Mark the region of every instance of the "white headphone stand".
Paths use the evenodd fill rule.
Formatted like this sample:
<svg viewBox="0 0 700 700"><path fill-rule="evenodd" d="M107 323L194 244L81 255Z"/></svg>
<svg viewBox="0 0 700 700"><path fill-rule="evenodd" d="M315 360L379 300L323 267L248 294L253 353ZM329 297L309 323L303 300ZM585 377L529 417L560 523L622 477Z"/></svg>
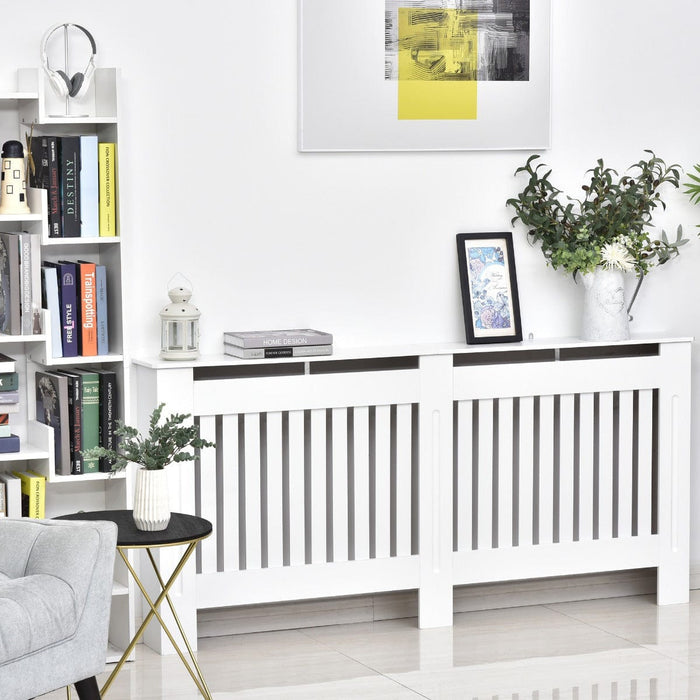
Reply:
<svg viewBox="0 0 700 700"><path fill-rule="evenodd" d="M66 96L64 100L64 114L49 114L48 116L52 118L70 117L73 118L87 118L89 115L85 113L75 114L70 113L70 105L77 102L68 96ZM68 75L70 75L69 68L69 53L68 30L69 25L64 25L63 30L64 52L64 72ZM51 86L45 82L45 89L51 89Z"/></svg>

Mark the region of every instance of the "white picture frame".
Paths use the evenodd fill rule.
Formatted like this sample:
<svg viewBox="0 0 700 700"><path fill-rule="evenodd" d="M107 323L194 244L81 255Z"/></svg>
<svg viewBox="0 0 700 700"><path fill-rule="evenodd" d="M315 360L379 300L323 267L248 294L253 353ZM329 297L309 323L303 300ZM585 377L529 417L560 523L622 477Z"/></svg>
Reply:
<svg viewBox="0 0 700 700"><path fill-rule="evenodd" d="M551 0L529 0L529 49L527 79L507 80L476 79L476 118L398 118L398 80L388 77L390 7L397 5L419 8L465 6L462 0L346 0L298 0L299 26L299 82L298 149L302 152L329 151L365 151L544 150L550 147L550 54ZM481 0L474 6L484 7Z"/></svg>

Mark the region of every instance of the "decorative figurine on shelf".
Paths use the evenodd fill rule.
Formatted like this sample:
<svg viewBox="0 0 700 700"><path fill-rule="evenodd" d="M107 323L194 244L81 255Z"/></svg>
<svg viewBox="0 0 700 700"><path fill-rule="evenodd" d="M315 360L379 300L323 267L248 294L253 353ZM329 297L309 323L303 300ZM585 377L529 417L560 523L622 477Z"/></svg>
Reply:
<svg viewBox="0 0 700 700"><path fill-rule="evenodd" d="M26 180L26 174L24 156L24 150L21 142L14 140L4 142L2 149L0 204L0 214L30 214L30 209L27 203Z"/></svg>
<svg viewBox="0 0 700 700"><path fill-rule="evenodd" d="M161 359L172 360L189 360L196 359L199 355L199 320L201 313L193 304L189 303L192 293L192 289L182 286L170 288L168 292L171 303L164 307L160 313L161 323Z"/></svg>

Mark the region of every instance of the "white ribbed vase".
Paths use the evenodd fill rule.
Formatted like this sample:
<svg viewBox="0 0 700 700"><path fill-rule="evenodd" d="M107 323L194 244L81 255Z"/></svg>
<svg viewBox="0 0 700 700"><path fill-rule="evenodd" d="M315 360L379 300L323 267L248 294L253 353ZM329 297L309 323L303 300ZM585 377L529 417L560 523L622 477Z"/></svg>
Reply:
<svg viewBox="0 0 700 700"><path fill-rule="evenodd" d="M170 518L170 510L169 506L167 473L166 469L156 469L152 470L141 468L136 472L136 481L134 497L133 517L137 529L145 531L157 531L164 530L168 525Z"/></svg>

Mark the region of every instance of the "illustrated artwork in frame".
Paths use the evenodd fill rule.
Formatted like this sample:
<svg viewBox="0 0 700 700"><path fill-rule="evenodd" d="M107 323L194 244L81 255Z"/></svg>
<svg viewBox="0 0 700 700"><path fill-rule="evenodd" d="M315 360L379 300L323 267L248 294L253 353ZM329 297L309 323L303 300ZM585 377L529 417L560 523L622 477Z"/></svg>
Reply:
<svg viewBox="0 0 700 700"><path fill-rule="evenodd" d="M298 0L299 54L299 151L367 151L545 149L550 146L550 46L551 0Z"/></svg>
<svg viewBox="0 0 700 700"><path fill-rule="evenodd" d="M458 260L467 344L511 342L522 341L522 330L512 236L510 232L496 233L462 233L457 235Z"/></svg>

